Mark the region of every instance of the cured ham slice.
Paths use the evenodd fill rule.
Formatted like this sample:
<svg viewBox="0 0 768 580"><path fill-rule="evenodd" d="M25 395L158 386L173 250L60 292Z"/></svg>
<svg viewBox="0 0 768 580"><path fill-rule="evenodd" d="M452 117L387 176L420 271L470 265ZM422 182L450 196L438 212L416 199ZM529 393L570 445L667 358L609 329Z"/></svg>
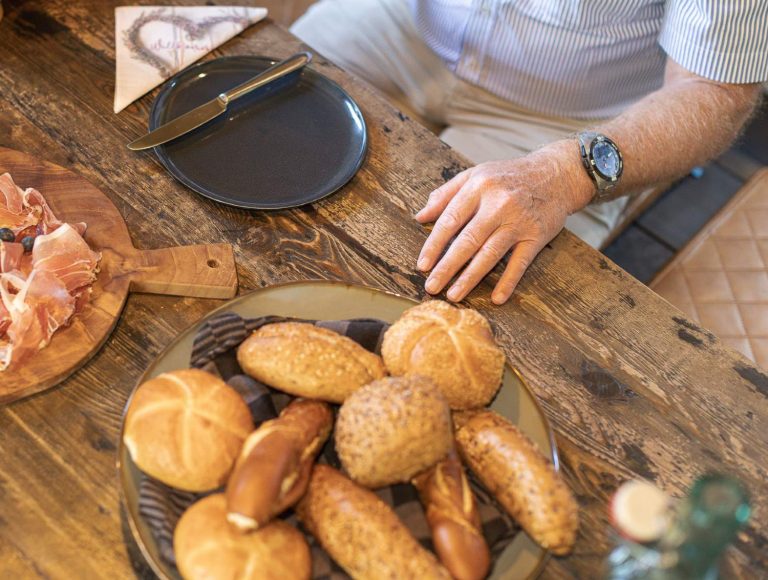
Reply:
<svg viewBox="0 0 768 580"><path fill-rule="evenodd" d="M65 224L57 218L40 192L32 188L21 190L7 173L0 176L0 227L12 229L17 242L0 242L0 371L24 360L48 344L54 333L85 307L90 297L90 286L96 277L100 254L91 250L83 237L86 229L86 223ZM34 238L31 253L24 251L25 244L17 243L27 236Z"/></svg>
<svg viewBox="0 0 768 580"><path fill-rule="evenodd" d="M0 370L4 370L12 363L21 361L48 344L54 332L68 322L74 311L75 299L67 290L65 284L50 272L35 270L25 279L19 272L0 274L0 298L10 320L5 332L9 341L0 347Z"/></svg>
<svg viewBox="0 0 768 580"><path fill-rule="evenodd" d="M2 300L0 300L0 344L1 346L4 342L1 337L5 335L7 329L11 322L10 315L7 309L6 309Z"/></svg>
<svg viewBox="0 0 768 580"><path fill-rule="evenodd" d="M17 232L29 226L37 223L39 216L33 212L26 210L24 203L24 193L13 181L11 177L7 172L0 176L0 227L7 227Z"/></svg>
<svg viewBox="0 0 768 580"><path fill-rule="evenodd" d="M37 233L50 234L63 224L55 215L43 196L38 190L31 188L24 190L17 186L9 174L0 174L0 227L8 227L18 234L31 226L36 226ZM84 235L86 227L85 223L70 224L80 235Z"/></svg>
<svg viewBox="0 0 768 580"><path fill-rule="evenodd" d="M62 222L56 217L44 198L40 192L33 188L28 188L23 193L23 200L24 206L39 216L38 230L43 234L50 234L61 226ZM86 223L74 223L69 225L81 236L85 235Z"/></svg>
<svg viewBox="0 0 768 580"><path fill-rule="evenodd" d="M65 284L68 291L72 292L93 282L96 276L95 270L100 258L99 254L90 250L86 242L70 224L63 224L52 233L47 235L38 236L32 253L32 265L34 271L40 270L52 273L60 279Z"/></svg>
<svg viewBox="0 0 768 580"><path fill-rule="evenodd" d="M4 208L15 215L21 215L23 208L23 191L14 182L9 173L0 174L0 193L3 197L0 197L0 206Z"/></svg>
<svg viewBox="0 0 768 580"><path fill-rule="evenodd" d="M19 268L24 251L22 245L18 243L10 243L0 241L0 273L5 273L10 272Z"/></svg>
<svg viewBox="0 0 768 580"><path fill-rule="evenodd" d="M54 214L40 192L33 188L27 188L23 194L24 205L38 215L40 220L39 225L43 234L50 233L59 227L62 223Z"/></svg>

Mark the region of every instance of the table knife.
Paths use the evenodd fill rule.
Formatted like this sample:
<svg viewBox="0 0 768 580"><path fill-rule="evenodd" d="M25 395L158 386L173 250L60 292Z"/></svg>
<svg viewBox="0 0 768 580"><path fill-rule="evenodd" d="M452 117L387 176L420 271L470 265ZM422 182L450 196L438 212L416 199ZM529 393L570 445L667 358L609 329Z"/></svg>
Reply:
<svg viewBox="0 0 768 580"><path fill-rule="evenodd" d="M300 52L272 66L263 72L243 83L219 95L210 101L166 123L143 136L128 144L128 148L135 151L148 149L166 143L183 135L199 127L226 112L230 103L254 90L302 68L312 60L312 54L305 52Z"/></svg>

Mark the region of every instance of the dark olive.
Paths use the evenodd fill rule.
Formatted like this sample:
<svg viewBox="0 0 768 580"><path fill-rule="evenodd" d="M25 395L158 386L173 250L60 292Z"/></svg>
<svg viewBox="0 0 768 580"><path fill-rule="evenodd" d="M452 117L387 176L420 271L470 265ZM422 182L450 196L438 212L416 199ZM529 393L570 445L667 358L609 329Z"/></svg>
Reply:
<svg viewBox="0 0 768 580"><path fill-rule="evenodd" d="M23 247L25 252L32 252L34 245L35 241L35 237L31 236L27 236L23 238L22 237L21 243Z"/></svg>
<svg viewBox="0 0 768 580"><path fill-rule="evenodd" d="M4 228L0 228L0 241L4 242L8 242L10 243L15 241L15 234L11 229L3 227Z"/></svg>

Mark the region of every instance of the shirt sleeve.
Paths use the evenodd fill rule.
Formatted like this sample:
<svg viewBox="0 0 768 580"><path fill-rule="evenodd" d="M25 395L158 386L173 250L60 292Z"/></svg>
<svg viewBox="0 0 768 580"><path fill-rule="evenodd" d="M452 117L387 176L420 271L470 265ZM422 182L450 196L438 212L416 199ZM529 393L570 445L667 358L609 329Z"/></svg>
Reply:
<svg viewBox="0 0 768 580"><path fill-rule="evenodd" d="M686 69L705 78L724 83L754 83L768 80L768 0L669 0L658 42L669 57Z"/></svg>

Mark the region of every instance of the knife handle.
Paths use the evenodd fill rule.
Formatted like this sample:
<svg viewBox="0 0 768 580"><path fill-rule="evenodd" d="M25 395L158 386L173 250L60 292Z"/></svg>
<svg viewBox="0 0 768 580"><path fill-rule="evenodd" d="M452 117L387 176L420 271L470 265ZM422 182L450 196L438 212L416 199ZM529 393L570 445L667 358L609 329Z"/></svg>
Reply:
<svg viewBox="0 0 768 580"><path fill-rule="evenodd" d="M312 55L307 52L300 52L280 62L275 64L266 70L238 86L219 95L218 99L222 101L225 105L275 80L285 76L303 67L311 61Z"/></svg>

